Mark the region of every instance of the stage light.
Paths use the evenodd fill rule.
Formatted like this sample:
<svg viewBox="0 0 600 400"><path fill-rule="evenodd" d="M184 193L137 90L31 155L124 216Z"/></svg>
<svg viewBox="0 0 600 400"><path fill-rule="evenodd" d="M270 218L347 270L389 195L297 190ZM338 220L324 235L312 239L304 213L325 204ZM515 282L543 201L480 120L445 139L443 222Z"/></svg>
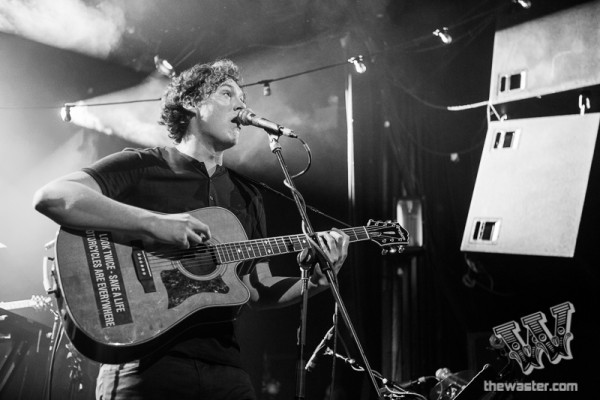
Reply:
<svg viewBox="0 0 600 400"><path fill-rule="evenodd" d="M171 64L166 60L161 58L157 55L155 55L154 60L156 70L161 74L169 78L176 74Z"/></svg>
<svg viewBox="0 0 600 400"><path fill-rule="evenodd" d="M366 72L366 66L363 62L363 57L362 55L358 55L356 56L351 58L347 60L349 63L353 64L355 69L357 73L361 74L365 72Z"/></svg>
<svg viewBox="0 0 600 400"><path fill-rule="evenodd" d="M532 3L531 2L530 0L513 0L513 3L515 3L519 4L522 8L527 9L531 8Z"/></svg>
<svg viewBox="0 0 600 400"><path fill-rule="evenodd" d="M64 122L70 122L71 120L71 112L70 114L71 108L73 106L66 104L61 108L60 112L61 118Z"/></svg>
<svg viewBox="0 0 600 400"><path fill-rule="evenodd" d="M447 27L443 27L440 31L440 29L436 29L433 33L433 35L438 36L444 44L450 44L452 41L452 36L448 33L448 29Z"/></svg>
<svg viewBox="0 0 600 400"><path fill-rule="evenodd" d="M270 96L271 94L271 90L270 83L268 81L263 83L263 95L266 96Z"/></svg>

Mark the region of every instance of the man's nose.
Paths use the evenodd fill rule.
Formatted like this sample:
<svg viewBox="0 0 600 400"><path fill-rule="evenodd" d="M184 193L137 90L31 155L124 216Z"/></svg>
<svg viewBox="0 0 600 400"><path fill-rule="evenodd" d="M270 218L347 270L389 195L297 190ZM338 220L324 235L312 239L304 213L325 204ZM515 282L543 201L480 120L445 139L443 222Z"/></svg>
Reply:
<svg viewBox="0 0 600 400"><path fill-rule="evenodd" d="M234 106L234 110L239 111L239 110L247 108L246 104L245 103L242 99L236 97L235 99Z"/></svg>

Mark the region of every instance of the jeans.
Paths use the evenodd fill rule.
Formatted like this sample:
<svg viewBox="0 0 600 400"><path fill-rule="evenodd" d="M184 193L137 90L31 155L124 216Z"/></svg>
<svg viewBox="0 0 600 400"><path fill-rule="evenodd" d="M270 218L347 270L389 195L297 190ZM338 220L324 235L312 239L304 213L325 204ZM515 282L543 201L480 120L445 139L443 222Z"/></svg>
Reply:
<svg viewBox="0 0 600 400"><path fill-rule="evenodd" d="M186 400L184 399L207 400L257 400L248 374L244 370L235 367L205 363L201 361L167 355L147 366L142 362L137 361L121 365L105 364L100 367L96 390L96 400L112 400L169 399Z"/></svg>

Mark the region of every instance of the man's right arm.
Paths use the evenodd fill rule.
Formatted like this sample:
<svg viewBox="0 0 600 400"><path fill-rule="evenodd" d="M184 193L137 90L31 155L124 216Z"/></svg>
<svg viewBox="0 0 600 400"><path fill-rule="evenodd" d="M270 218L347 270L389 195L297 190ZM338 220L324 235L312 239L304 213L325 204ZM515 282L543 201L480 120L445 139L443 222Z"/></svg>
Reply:
<svg viewBox="0 0 600 400"><path fill-rule="evenodd" d="M45 215L60 225L78 229L89 229L117 231L130 235L187 248L193 242L199 243L211 237L208 226L187 214L158 214L136 207L121 203L103 195L99 185L89 174L79 171L65 176L49 183L42 187L35 193L33 202L36 210Z"/></svg>

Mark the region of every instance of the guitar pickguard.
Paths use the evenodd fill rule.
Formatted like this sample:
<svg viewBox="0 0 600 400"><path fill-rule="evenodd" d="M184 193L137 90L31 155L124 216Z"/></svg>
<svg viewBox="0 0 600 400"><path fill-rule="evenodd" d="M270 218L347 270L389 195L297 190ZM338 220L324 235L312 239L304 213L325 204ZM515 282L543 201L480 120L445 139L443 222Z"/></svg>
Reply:
<svg viewBox="0 0 600 400"><path fill-rule="evenodd" d="M224 294L228 293L230 289L219 275L211 280L204 280L200 281L188 278L175 268L171 270L161 271L161 278L168 294L168 309L174 308L193 295L207 292Z"/></svg>

